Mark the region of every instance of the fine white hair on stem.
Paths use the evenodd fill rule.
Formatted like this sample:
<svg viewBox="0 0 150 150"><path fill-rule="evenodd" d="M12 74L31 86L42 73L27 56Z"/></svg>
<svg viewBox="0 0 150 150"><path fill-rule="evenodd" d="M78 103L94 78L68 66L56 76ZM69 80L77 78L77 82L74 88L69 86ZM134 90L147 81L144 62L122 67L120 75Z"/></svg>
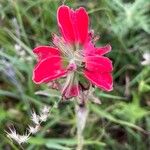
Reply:
<svg viewBox="0 0 150 150"><path fill-rule="evenodd" d="M41 110L42 113L49 113L50 109L49 107L45 105Z"/></svg>
<svg viewBox="0 0 150 150"><path fill-rule="evenodd" d="M30 137L30 135L35 134L40 130L41 123L47 121L50 110L50 107L46 106L44 106L41 110L41 111L38 116L38 113L37 115L35 111L32 111L31 116L32 124L35 124L33 125L28 125L28 129L26 130L25 134L20 135L20 133L19 135L14 127L13 128L9 128L9 131L6 131L7 137L11 139L13 141L14 141L20 145L27 142Z"/></svg>
<svg viewBox="0 0 150 150"><path fill-rule="evenodd" d="M34 122L32 123L39 124L40 120L39 117L40 116L36 114L35 111L32 111L31 116L31 120Z"/></svg>
<svg viewBox="0 0 150 150"><path fill-rule="evenodd" d="M39 120L43 122L45 122L46 121L48 117L49 111L50 110L48 106L44 106L41 110L41 112L39 116Z"/></svg>
<svg viewBox="0 0 150 150"><path fill-rule="evenodd" d="M20 145L27 142L29 138L30 134L28 133L26 133L22 135L18 134L15 128L13 127L14 128L9 128L9 131L11 132L7 132L6 130L7 135L10 139L15 141L16 142Z"/></svg>
<svg viewBox="0 0 150 150"><path fill-rule="evenodd" d="M39 125L34 126L30 126L30 124L28 129L29 133L34 134L35 134L39 131L40 127Z"/></svg>

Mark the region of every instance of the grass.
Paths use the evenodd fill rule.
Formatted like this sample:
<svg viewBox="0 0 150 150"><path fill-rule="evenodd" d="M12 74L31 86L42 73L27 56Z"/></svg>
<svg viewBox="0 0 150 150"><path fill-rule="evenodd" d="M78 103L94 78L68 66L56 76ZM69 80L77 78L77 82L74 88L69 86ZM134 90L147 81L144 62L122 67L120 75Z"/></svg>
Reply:
<svg viewBox="0 0 150 150"><path fill-rule="evenodd" d="M95 30L95 34L101 37L96 45L104 45L110 42L112 50L109 56L113 61L114 69L113 75L114 79L114 91L107 93L96 89L95 94L102 100L102 105L98 105L88 102L89 115L84 133L84 149L89 150L114 150L118 149L123 150L148 150L150 138L149 134L150 126L150 67L141 65L142 57L143 53L150 50L149 38L150 30L149 7L150 5L147 0L89 0L85 1L73 0L66 0L66 4L74 8L84 6L88 11L90 18L91 27ZM56 18L56 10L63 1L57 0L1 0L0 4L0 90L0 149L9 149L20 150L19 146L11 142L6 136L5 131L13 123L21 134L25 131L30 121L30 111L34 108L38 111L45 104L54 106L49 119L42 127L41 131L37 135L32 137L27 144L23 145L24 149L31 150L51 149L66 150L75 149L77 143L76 138L76 128L74 106L74 102L59 102L57 92L49 90L47 85L36 86L32 81L32 69L36 62L32 50L37 45L47 45L51 44L51 33L58 33ZM21 47L21 51L17 51L15 47L16 44Z"/></svg>

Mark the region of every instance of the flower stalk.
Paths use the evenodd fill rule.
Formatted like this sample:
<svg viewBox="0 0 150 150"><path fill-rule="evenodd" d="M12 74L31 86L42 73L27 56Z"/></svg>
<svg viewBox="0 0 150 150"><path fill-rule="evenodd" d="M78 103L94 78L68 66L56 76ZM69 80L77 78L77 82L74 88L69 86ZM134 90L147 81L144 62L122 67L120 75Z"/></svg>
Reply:
<svg viewBox="0 0 150 150"><path fill-rule="evenodd" d="M77 132L77 142L78 142L76 150L82 150L84 143L83 131L84 131L88 115L88 110L85 104L85 102L82 106L82 104L80 105L76 105L76 110L75 108L76 114L76 118Z"/></svg>

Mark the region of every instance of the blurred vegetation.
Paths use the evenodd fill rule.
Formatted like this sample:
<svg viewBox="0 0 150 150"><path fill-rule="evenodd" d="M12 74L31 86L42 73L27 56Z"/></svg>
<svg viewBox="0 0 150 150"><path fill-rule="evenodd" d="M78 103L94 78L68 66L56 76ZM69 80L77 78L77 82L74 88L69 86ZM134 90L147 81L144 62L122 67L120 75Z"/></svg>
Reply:
<svg viewBox="0 0 150 150"><path fill-rule="evenodd" d="M112 50L109 56L113 61L114 67L114 91L107 93L96 89L95 93L102 102L101 106L89 102L88 107L90 112L84 134L85 139L84 144L84 150L91 150L148 150L150 146L150 135L149 137L150 126L150 67L141 65L143 53L150 50L150 4L148 0L66 0L64 3L74 8L84 6L87 10L90 17L91 28L95 30L95 34L101 36L96 46L105 45L109 42L112 46ZM30 112L34 107L37 111L45 104L54 106L49 119L43 126L40 132L35 136L30 139L28 143L24 145L25 149L30 150L39 150L43 149L60 150L66 150L75 149L76 145L76 126L74 108L74 102L59 102L53 91L49 90L48 85L35 85L32 81L32 71L33 67L36 62L32 50L37 45L51 45L51 33L58 33L56 14L57 7L63 3L59 0L0 0L0 149L9 149L19 150L20 148L9 140L6 136L5 131L13 123L21 134L25 131L30 121ZM37 91L41 91L44 96L36 94Z"/></svg>

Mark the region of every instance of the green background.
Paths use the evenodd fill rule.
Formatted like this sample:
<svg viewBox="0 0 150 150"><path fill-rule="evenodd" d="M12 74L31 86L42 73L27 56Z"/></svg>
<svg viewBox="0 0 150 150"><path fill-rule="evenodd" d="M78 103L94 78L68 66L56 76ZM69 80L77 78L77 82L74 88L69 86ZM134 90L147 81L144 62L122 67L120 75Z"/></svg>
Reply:
<svg viewBox="0 0 150 150"><path fill-rule="evenodd" d="M148 0L71 0L66 0L65 3L74 9L84 5L90 16L90 27L94 29L95 35L101 36L96 45L97 46L109 44L112 46L112 51L107 56L113 60L114 69L113 73L114 83L114 90L109 93L101 91L98 89L95 90L95 94L102 102L101 106L88 102L89 114L84 134L84 150L148 150L150 146L150 136L149 138L150 125L150 67L140 65L143 59L143 55L146 51L150 51L150 15L150 4ZM35 85L32 81L32 70L36 62L32 49L38 45L48 45L52 44L52 33L58 33L56 14L57 9L63 2L59 0L0 0L0 149L5 150L13 149L16 150L22 149L17 145L12 143L6 136L5 130L7 131L9 126L14 125L20 134L25 132L30 122L31 112L34 108L38 113L41 107L45 104L52 106L52 111L47 122L42 124L41 131L31 138L27 143L23 145L24 149L31 150L41 150L45 149L58 150L66 150L75 149L76 145L76 123L74 102L60 102L56 96L58 93L49 89L47 85ZM16 44L22 47L20 51L16 49ZM38 90L43 96L36 93Z"/></svg>

